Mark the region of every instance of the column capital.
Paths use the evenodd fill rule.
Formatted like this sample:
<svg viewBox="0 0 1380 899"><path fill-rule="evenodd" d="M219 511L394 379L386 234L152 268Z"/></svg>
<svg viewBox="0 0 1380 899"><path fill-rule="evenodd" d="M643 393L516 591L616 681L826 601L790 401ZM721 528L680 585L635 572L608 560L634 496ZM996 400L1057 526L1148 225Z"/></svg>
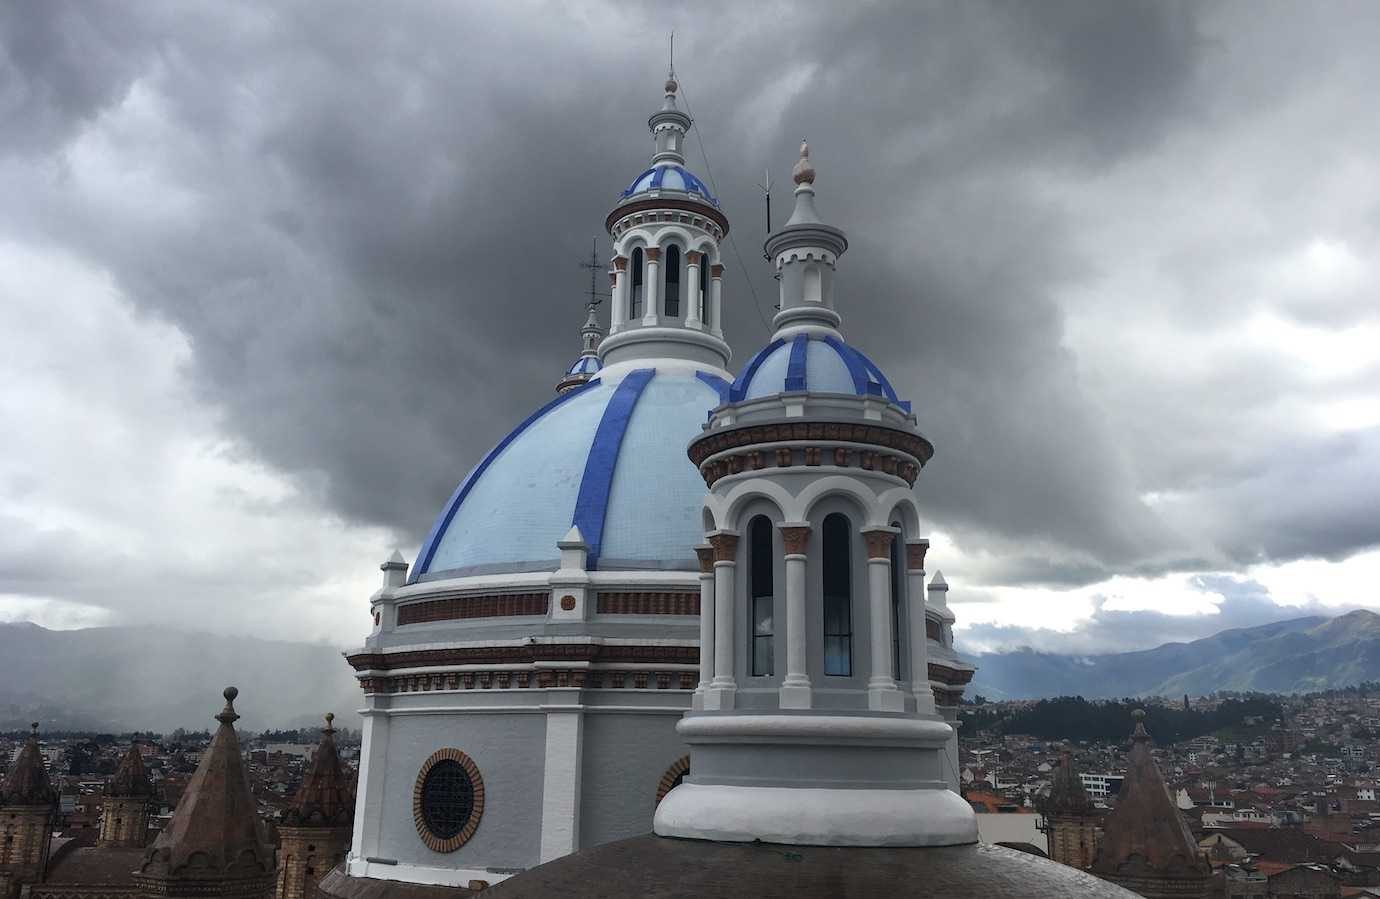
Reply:
<svg viewBox="0 0 1380 899"><path fill-rule="evenodd" d="M661 253L660 247L650 246L643 249L647 260L651 261L655 261L659 260Z"/></svg>
<svg viewBox="0 0 1380 899"><path fill-rule="evenodd" d="M921 539L906 542L907 568L912 571L923 571L925 567L925 557L930 544L929 539Z"/></svg>
<svg viewBox="0 0 1380 899"><path fill-rule="evenodd" d="M723 531L718 531L707 536L713 551L713 558L715 562L736 562L736 552L739 535L733 532Z"/></svg>
<svg viewBox="0 0 1380 899"><path fill-rule="evenodd" d="M615 270L620 272L626 270L629 262L628 257L620 255L614 258L613 262Z"/></svg>
<svg viewBox="0 0 1380 899"><path fill-rule="evenodd" d="M721 264L712 264L710 267L710 271L711 277L717 279L722 277L724 266Z"/></svg>
<svg viewBox="0 0 1380 899"><path fill-rule="evenodd" d="M865 541L869 560L891 560L891 547L898 529L889 527L873 527L862 529L862 535Z"/></svg>
<svg viewBox="0 0 1380 899"><path fill-rule="evenodd" d="M712 573L713 569L714 555L714 548L712 544L702 544L694 547L695 552L699 563L699 569L702 574L707 574Z"/></svg>
<svg viewBox="0 0 1380 899"><path fill-rule="evenodd" d="M801 555L805 554L809 536L812 528L808 523L783 523L777 526L782 535L784 554L789 555Z"/></svg>
<svg viewBox="0 0 1380 899"><path fill-rule="evenodd" d="M685 254L687 263L691 265L698 265L704 254L700 251L690 250Z"/></svg>

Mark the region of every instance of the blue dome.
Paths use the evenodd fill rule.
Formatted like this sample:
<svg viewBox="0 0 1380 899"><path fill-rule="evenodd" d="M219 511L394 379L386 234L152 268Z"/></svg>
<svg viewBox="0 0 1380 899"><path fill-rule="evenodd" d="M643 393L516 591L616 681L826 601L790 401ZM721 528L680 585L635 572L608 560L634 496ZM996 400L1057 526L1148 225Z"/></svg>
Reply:
<svg viewBox="0 0 1380 899"><path fill-rule="evenodd" d="M805 391L879 396L909 411L910 403L899 399L886 377L868 357L835 336L801 333L790 339L778 338L770 343L749 360L730 388L728 399L731 403L784 393Z"/></svg>
<svg viewBox="0 0 1380 899"><path fill-rule="evenodd" d="M625 199L640 193L659 190L674 190L698 195L716 208L720 204L711 194L707 186L696 176L679 165L665 164L649 168L636 178L621 196Z"/></svg>
<svg viewBox="0 0 1380 899"><path fill-rule="evenodd" d="M597 373L602 368L602 364L598 358L594 356L589 356L581 355L567 371L567 375L589 374L591 375Z"/></svg>
<svg viewBox="0 0 1380 899"><path fill-rule="evenodd" d="M596 376L541 407L489 452L461 483L441 513L421 549L410 580L484 573L556 569L560 557L556 544L573 525L578 526L589 548L589 568L695 570L693 546L703 541L701 510L705 489L702 477L686 456L685 447L730 386L719 375L677 366L662 372L651 366Z"/></svg>

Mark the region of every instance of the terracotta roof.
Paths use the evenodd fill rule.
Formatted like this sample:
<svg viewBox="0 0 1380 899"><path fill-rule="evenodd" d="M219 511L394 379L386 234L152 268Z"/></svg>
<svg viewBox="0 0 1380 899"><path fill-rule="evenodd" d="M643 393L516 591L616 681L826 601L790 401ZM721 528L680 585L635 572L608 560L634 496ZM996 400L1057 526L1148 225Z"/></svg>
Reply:
<svg viewBox="0 0 1380 899"><path fill-rule="evenodd" d="M353 823L354 798L349 776L342 768L334 740L333 714L326 714L326 725L306 778L297 792L290 807L283 813L282 824L290 826L342 827Z"/></svg>
<svg viewBox="0 0 1380 899"><path fill-rule="evenodd" d="M107 796L118 797L153 797L154 787L147 773L138 743L132 743L130 748L122 759L111 781L106 784L104 792Z"/></svg>
<svg viewBox="0 0 1380 899"><path fill-rule="evenodd" d="M232 725L238 718L232 704L238 692L233 686L225 689L226 706L215 718L221 723L191 779L170 822L146 854L136 877L141 883L151 881L150 890L165 893L167 881L197 881L196 892L205 894L254 893L271 885L275 871L273 848L269 845L245 776L238 737Z"/></svg>
<svg viewBox="0 0 1380 899"><path fill-rule="evenodd" d="M30 735L11 768L0 791L0 805L18 805L22 806L57 805L58 793L50 784L39 747L37 735L38 723L33 723Z"/></svg>
<svg viewBox="0 0 1380 899"><path fill-rule="evenodd" d="M1186 880L1211 878L1211 869L1168 793L1150 750L1150 737L1143 726L1144 712L1137 709L1125 777L1115 808L1105 819L1103 838L1090 871L1100 876L1116 879L1166 879Z"/></svg>

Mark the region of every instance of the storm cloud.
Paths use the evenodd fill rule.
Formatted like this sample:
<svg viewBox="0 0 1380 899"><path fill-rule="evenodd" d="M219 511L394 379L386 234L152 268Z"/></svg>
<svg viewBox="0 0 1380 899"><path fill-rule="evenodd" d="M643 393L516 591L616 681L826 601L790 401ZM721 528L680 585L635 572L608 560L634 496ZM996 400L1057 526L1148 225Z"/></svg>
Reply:
<svg viewBox="0 0 1380 899"><path fill-rule="evenodd" d="M578 349L585 256L617 194L650 158L645 118L659 103L667 31L676 28L677 71L696 122L689 167L712 175L736 241L726 254L726 329L739 361L766 340L776 285L760 255L762 169L784 184L800 137L811 140L821 212L851 237L840 273L845 333L886 369L938 451L918 483L955 601L987 598L1007 616L982 626L1029 626L1020 590L1083 590L1111 578L1255 577L1257 568L1321 559L1340 566L1380 546L1380 269L1380 124L1372 110L1380 9L1371 4L1004 3L636 6L624 4L49 3L0 6L0 319L18 349L0 364L0 405L16 434L0 448L0 593L20 617L36 603L89 610L92 620L149 620L347 640L358 630L375 565L397 544L409 556L456 483L486 449L543 400ZM1117 649L1149 639L1147 628L1080 607L1089 634Z"/></svg>

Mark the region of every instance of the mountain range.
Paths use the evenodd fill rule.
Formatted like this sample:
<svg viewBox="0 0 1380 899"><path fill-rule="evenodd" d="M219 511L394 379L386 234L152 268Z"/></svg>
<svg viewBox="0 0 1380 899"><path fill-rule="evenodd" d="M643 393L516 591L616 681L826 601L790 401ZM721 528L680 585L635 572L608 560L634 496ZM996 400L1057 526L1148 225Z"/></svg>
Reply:
<svg viewBox="0 0 1380 899"><path fill-rule="evenodd" d="M19 730L35 719L47 730L162 731L211 727L224 685L238 685L241 725L252 730L314 726L325 711L335 711L340 726L357 727L362 698L352 673L337 647L140 627L112 627L59 631L23 623L0 625L0 730ZM1341 687L1380 678L1380 615L1362 610L1331 618L1315 616L1226 631L1187 643L1170 643L1144 651L1095 655L1064 655L1025 650L969 656L979 668L966 696L1012 699L1073 695L1095 698L1152 695L1202 695L1217 691L1297 692Z"/></svg>
<svg viewBox="0 0 1380 899"><path fill-rule="evenodd" d="M979 669L966 695L970 697L980 694L990 699L1015 699L1075 695L1091 698L1155 695L1203 695L1218 691L1304 692L1350 686L1367 680L1380 680L1380 614L1360 609L1337 617L1310 616L1247 628L1231 629L1189 643L1168 643L1149 650L1101 655L1067 655L1038 652L1030 649L968 656Z"/></svg>

